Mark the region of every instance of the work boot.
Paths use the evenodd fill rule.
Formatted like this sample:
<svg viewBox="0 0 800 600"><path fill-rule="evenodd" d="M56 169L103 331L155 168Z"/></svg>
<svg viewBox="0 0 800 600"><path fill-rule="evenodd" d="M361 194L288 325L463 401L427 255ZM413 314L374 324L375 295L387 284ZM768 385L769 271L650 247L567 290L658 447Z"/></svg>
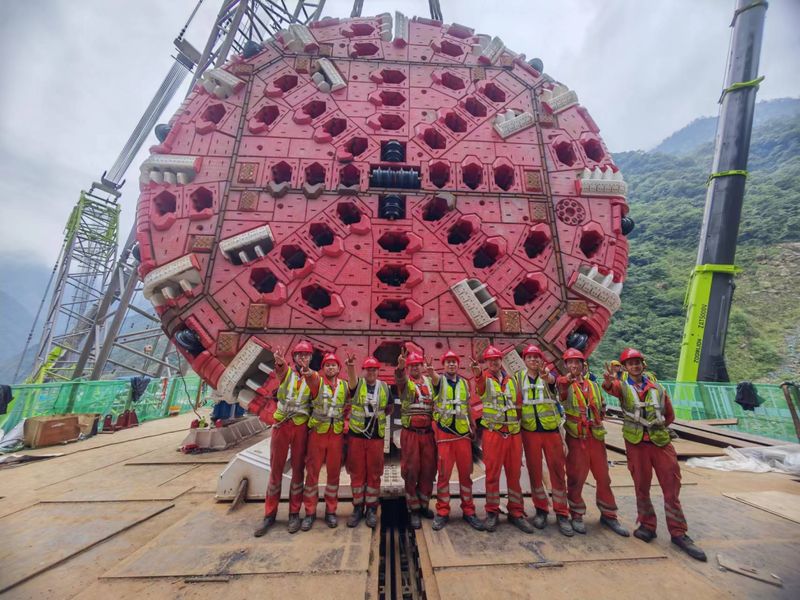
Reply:
<svg viewBox="0 0 800 600"><path fill-rule="evenodd" d="M326 513L324 520L326 524L329 528L336 528L338 524L337 517L335 513Z"/></svg>
<svg viewBox="0 0 800 600"><path fill-rule="evenodd" d="M497 513L491 512L493 513L488 513L486 518L484 522L484 530L489 532L493 532L496 530L499 518Z"/></svg>
<svg viewBox="0 0 800 600"><path fill-rule="evenodd" d="M377 524L377 507L373 506L369 506L366 510L365 522L368 527L374 529Z"/></svg>
<svg viewBox="0 0 800 600"><path fill-rule="evenodd" d="M265 517L262 522L261 526L254 532L254 537L261 537L265 535L270 527L275 523L276 519L276 515L270 515Z"/></svg>
<svg viewBox="0 0 800 600"><path fill-rule="evenodd" d="M433 520L432 529L437 531L443 529L449 520L449 516L436 515Z"/></svg>
<svg viewBox="0 0 800 600"><path fill-rule="evenodd" d="M435 518L435 514L429 507L425 506L419 510L419 512L420 516L427 519L431 519Z"/></svg>
<svg viewBox="0 0 800 600"><path fill-rule="evenodd" d="M421 521L419 513L415 511L409 512L409 520L410 526L414 529L421 529Z"/></svg>
<svg viewBox="0 0 800 600"><path fill-rule="evenodd" d="M535 530L533 526L522 516L516 517L509 515L508 518L509 523L515 526L522 531L527 534L533 534Z"/></svg>
<svg viewBox="0 0 800 600"><path fill-rule="evenodd" d="M473 514L471 515L463 515L463 520L467 522L471 527L479 531L484 531L484 523Z"/></svg>
<svg viewBox="0 0 800 600"><path fill-rule="evenodd" d="M290 513L289 518L287 529L290 534L293 534L299 531L301 527L301 521L299 513Z"/></svg>
<svg viewBox="0 0 800 600"><path fill-rule="evenodd" d="M575 533L582 534L586 534L586 529L585 524L581 518L573 518L571 522L572 528Z"/></svg>
<svg viewBox="0 0 800 600"><path fill-rule="evenodd" d="M612 518L601 516L600 520L601 524L605 525L615 533L623 537L629 537L630 535L629 531L623 526L621 524L616 518Z"/></svg>
<svg viewBox="0 0 800 600"><path fill-rule="evenodd" d="M302 520L300 529L305 532L310 530L313 526L315 519L315 515L306 515Z"/></svg>
<svg viewBox="0 0 800 600"><path fill-rule="evenodd" d="M680 548L691 557L702 562L707 562L707 557L704 551L695 544L689 536L684 534L683 536L671 538L672 543Z"/></svg>
<svg viewBox="0 0 800 600"><path fill-rule="evenodd" d="M574 535L573 527L568 517L561 515L557 515L557 523L560 531L564 536L571 537Z"/></svg>
<svg viewBox="0 0 800 600"><path fill-rule="evenodd" d="M640 525L634 532L634 536L639 539L647 543L651 542L651 541L657 537L656 531L647 528L643 525Z"/></svg>
<svg viewBox="0 0 800 600"><path fill-rule="evenodd" d="M354 506L353 513L349 518L347 522L347 527L353 528L359 525L360 522L364 516L364 510L363 505Z"/></svg>
<svg viewBox="0 0 800 600"><path fill-rule="evenodd" d="M532 521L533 526L538 529L543 529L546 527L547 523L548 512L540 509L536 509L536 513Z"/></svg>

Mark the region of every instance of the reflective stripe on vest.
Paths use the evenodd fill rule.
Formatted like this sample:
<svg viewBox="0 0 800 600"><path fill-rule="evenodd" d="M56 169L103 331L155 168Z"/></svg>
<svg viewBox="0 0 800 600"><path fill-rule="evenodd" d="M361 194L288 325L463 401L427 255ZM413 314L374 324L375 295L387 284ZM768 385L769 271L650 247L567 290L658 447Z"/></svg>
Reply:
<svg viewBox="0 0 800 600"><path fill-rule="evenodd" d="M664 401L664 390L661 384L650 382L654 385L647 390L644 402L640 401L637 390L627 381L622 381L622 396L621 407L623 411L623 436L625 440L635 445L642 441L646 430L651 442L658 446L666 446L670 441L670 437L664 423L663 411Z"/></svg>
<svg viewBox="0 0 800 600"><path fill-rule="evenodd" d="M420 384L408 379L401 403L401 421L403 427L410 427L411 416L420 415L432 417L433 405L433 399L432 395L433 385L429 377L424 375ZM410 402L413 397L414 402Z"/></svg>
<svg viewBox="0 0 800 600"><path fill-rule="evenodd" d="M596 383L589 380L584 380L590 392L588 400L584 395L581 386L576 382L571 383L568 388L564 409L566 417L565 428L569 435L576 438L585 438L588 432L586 431L587 427L595 438L602 441L606 435L606 431L602 423L602 407L599 403L602 397L600 389Z"/></svg>
<svg viewBox="0 0 800 600"><path fill-rule="evenodd" d="M538 416L542 428L547 431L557 430L560 419L556 406L556 401L552 396L548 385L537 375L535 379L535 385L531 385L530 378L527 370L523 370L518 373L517 379L522 398L521 423L523 428L530 431L536 430L536 417Z"/></svg>
<svg viewBox="0 0 800 600"><path fill-rule="evenodd" d="M513 379L506 376L501 384L492 377L485 377L485 389L481 399L483 406L483 413L481 424L491 430L500 430L506 425L510 433L520 433L520 420L516 403L516 392Z"/></svg>
<svg viewBox="0 0 800 600"><path fill-rule="evenodd" d="M309 428L313 429L318 433L323 434L328 432L332 423L334 428L334 433L339 434L343 432L344 416L344 409L347 397L347 386L343 380L337 378L334 389L323 379L321 379L318 395L311 402L311 416L308 423Z"/></svg>
<svg viewBox="0 0 800 600"><path fill-rule="evenodd" d="M310 391L305 381L305 379L297 375L293 369L289 369L277 392L278 403L274 416L276 422L281 422L289 417L297 424L301 424L307 421L309 412L310 396Z"/></svg>
<svg viewBox="0 0 800 600"><path fill-rule="evenodd" d="M369 394L366 382L363 378L359 380L353 399L350 420L350 429L357 433L366 434L371 431L374 419L378 419L378 436L383 439L385 432L386 414L385 410L388 402L389 392L388 385L377 379L373 392Z"/></svg>
<svg viewBox="0 0 800 600"><path fill-rule="evenodd" d="M436 405L434 418L441 426L450 428L463 435L470 431L469 411L469 388L466 380L459 376L454 388L443 375L440 379L440 385L435 400Z"/></svg>

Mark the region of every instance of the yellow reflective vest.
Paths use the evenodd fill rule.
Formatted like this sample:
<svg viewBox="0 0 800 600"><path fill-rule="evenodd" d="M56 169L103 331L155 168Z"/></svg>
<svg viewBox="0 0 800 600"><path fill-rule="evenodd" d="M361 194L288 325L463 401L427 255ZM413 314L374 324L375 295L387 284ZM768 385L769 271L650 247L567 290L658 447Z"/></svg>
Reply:
<svg viewBox="0 0 800 600"><path fill-rule="evenodd" d="M310 391L304 379L293 369L289 368L282 381L277 391L277 406L274 416L276 423L280 423L289 417L297 426L307 422L310 408Z"/></svg>
<svg viewBox="0 0 800 600"><path fill-rule="evenodd" d="M557 430L560 420L557 405L557 401L548 384L537 375L532 385L527 368L523 369L516 375L516 384L522 398L521 417L521 427L528 431L537 431L537 415L543 430L552 431Z"/></svg>
<svg viewBox="0 0 800 600"><path fill-rule="evenodd" d="M515 434L520 432L520 417L516 402L516 390L513 378L505 375L501 383L485 374L485 387L481 399L483 406L481 425L492 431L501 430L505 425L510 433Z"/></svg>
<svg viewBox="0 0 800 600"><path fill-rule="evenodd" d="M367 385L365 379L360 378L352 398L351 411L349 422L351 432L361 434L369 434L375 419L377 419L378 427L378 437L383 438L385 434L386 416L386 409L390 395L389 387L384 381L377 380L372 394L368 393Z"/></svg>
<svg viewBox="0 0 800 600"><path fill-rule="evenodd" d="M320 434L328 433L332 424L334 434L341 434L344 426L344 411L347 399L347 384L342 380L337 378L331 386L324 378L320 378L319 390L316 396L311 402L311 413L308 423L309 428Z"/></svg>
<svg viewBox="0 0 800 600"><path fill-rule="evenodd" d="M434 398L435 404L434 419L440 426L455 430L458 434L466 435L470 430L469 403L469 387L467 381L458 375L455 386L448 384L446 376L441 375L438 388L435 393Z"/></svg>
<svg viewBox="0 0 800 600"><path fill-rule="evenodd" d="M624 439L630 443L637 444L641 442L646 430L652 443L661 447L666 446L670 441L670 436L664 421L665 391L662 385L656 381L650 380L651 385L646 392L644 401L640 400L638 393L634 386L628 379L623 379L621 383L622 392L621 407L623 411L623 425L622 430Z"/></svg>
<svg viewBox="0 0 800 600"><path fill-rule="evenodd" d="M566 417L565 424L565 431L573 438L585 438L588 434L587 427L591 432L594 438L601 441L605 438L606 432L602 420L603 413L602 398L602 391L597 383L588 379L583 379L590 389L590 394L584 394L581 385L575 382L569 384L565 401L563 405Z"/></svg>

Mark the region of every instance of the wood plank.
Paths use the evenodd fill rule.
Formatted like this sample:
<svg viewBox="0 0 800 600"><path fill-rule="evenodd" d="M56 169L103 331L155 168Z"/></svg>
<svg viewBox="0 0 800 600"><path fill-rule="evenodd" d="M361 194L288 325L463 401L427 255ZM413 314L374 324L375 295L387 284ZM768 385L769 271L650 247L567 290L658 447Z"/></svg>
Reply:
<svg viewBox="0 0 800 600"><path fill-rule="evenodd" d="M755 445L772 446L781 444L785 442L747 433L704 425L694 421L676 420L671 427L684 438L711 444L722 444L737 447L747 447Z"/></svg>
<svg viewBox="0 0 800 600"><path fill-rule="evenodd" d="M686 420L680 420L680 423L689 426L696 424L707 426L718 426L737 425L739 420L738 418L718 418L714 419L708 419Z"/></svg>
<svg viewBox="0 0 800 600"><path fill-rule="evenodd" d="M782 517L795 523L800 524L800 495L774 490L765 490L767 491L745 492L733 492L723 493L724 496L760 509L775 515Z"/></svg>
<svg viewBox="0 0 800 600"><path fill-rule="evenodd" d="M758 569L739 564L731 558L717 553L717 558L719 565L723 568L766 583L782 587L782 580L778 577L765 573Z"/></svg>
<svg viewBox="0 0 800 600"><path fill-rule="evenodd" d="M695 457L724 456L724 451L720 448L684 439L677 439L672 442L679 459L683 459ZM605 422L607 433L605 441L607 447L620 452L625 452L625 443L622 433L622 426L620 421L607 419Z"/></svg>
<svg viewBox="0 0 800 600"><path fill-rule="evenodd" d="M75 504L69 503L47 504L41 503L30 507L10 518L0 519L0 537L3 541L0 551L0 594L90 548L172 507L173 503L130 502L126 503Z"/></svg>

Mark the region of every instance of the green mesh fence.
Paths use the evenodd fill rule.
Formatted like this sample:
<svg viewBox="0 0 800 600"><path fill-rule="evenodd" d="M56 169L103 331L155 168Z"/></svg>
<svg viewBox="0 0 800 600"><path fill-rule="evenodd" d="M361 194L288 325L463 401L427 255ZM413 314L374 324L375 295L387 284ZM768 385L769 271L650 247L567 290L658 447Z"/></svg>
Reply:
<svg viewBox="0 0 800 600"><path fill-rule="evenodd" d="M102 416L111 415L114 420L126 409L135 409L139 423L168 416L172 412L182 413L192 409L202 382L195 374L184 377L152 380L143 394L136 402L132 401L130 380L98 381L79 381L63 383L29 384L12 386L13 400L6 415L0 415L0 428L7 432L24 419L37 416L79 413L98 413ZM200 392L200 405L205 404L213 391L205 385Z"/></svg>
<svg viewBox="0 0 800 600"><path fill-rule="evenodd" d="M691 383L660 381L666 388L670 396L677 418L687 420L730 418L738 418L737 425L723 426L719 427L791 442L797 442L798 438L782 388L777 385L755 384L758 395L765 401L752 411L747 411L735 402L736 392L736 385L719 383ZM618 400L606 394L608 405L619 406Z"/></svg>

